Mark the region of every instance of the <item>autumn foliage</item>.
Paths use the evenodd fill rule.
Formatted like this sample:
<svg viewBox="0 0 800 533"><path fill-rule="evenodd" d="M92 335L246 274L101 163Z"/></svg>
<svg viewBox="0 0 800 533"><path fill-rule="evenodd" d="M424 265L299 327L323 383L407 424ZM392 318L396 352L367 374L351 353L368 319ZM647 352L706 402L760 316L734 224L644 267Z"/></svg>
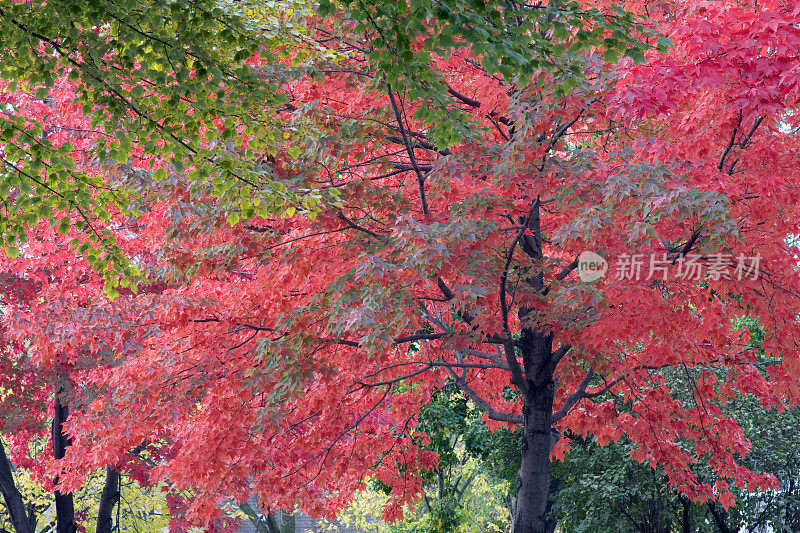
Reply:
<svg viewBox="0 0 800 533"><path fill-rule="evenodd" d="M313 36L300 61L274 60L294 74L280 76L263 63L249 62L280 83L288 101L274 108L283 140L263 147L252 136L225 157L249 154L270 179L256 188L243 179L239 198L214 196L214 174L191 174L133 145L129 162L112 165L92 153L100 136L64 78L42 99L21 88L0 95L2 106L46 124L56 145L69 141L74 164L128 195L133 209L88 221L65 209L61 226L45 220L26 225L27 241L0 261L3 321L0 332L3 403L2 431L12 440L46 430L48 399L56 393L70 408L66 429L72 440L62 461L37 457L44 478L57 477L64 493L78 488L88 472L110 466L183 496L188 520L208 524L219 518L221 501L256 496L265 510L299 507L312 514L334 516L373 475L392 489L385 517L395 519L421 495L421 472L437 465L416 425L419 409L445 382L454 381L485 413L489 425L531 425L541 398L551 397L544 425L561 431L553 455L569 453L568 433L593 437L601 444L625 438L635 443L634 459L662 468L675 488L695 500L733 505L730 483L756 490L777 488L773 477L739 466L750 445L724 404L737 394L754 395L765 408L783 409L800 401L797 247L800 79L800 4L790 1L628 2L632 38L646 45L642 52L592 20L543 27L543 37L563 55L529 64L526 84L489 69L472 43L462 40L425 62L437 93L415 90L413 78L390 78L369 51L381 26L359 28L345 8L307 20ZM140 274L129 287L109 295L107 269L97 269L93 229L115 234L116 244ZM583 251L597 252L611 265L605 277L589 283L578 278L578 258ZM635 255L643 261L639 275L618 276L618 267ZM767 334L756 346L742 319L754 318ZM603 2L583 2L609 20L621 15ZM687 277L679 271L691 259L699 265L700 276ZM583 46L579 36L599 27L600 41ZM406 44L415 56L426 51L423 37ZM713 475L699 478L696 465L707 464ZM551 448L532 451L547 460Z"/></svg>

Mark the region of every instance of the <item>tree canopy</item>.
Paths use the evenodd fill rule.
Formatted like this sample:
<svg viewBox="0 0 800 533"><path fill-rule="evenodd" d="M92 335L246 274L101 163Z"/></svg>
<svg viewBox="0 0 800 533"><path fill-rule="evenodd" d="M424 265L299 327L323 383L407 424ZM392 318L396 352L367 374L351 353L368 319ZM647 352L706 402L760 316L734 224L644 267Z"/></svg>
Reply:
<svg viewBox="0 0 800 533"><path fill-rule="evenodd" d="M570 445L564 434L629 443L632 459L660 468L672 486L693 501L734 505L733 485L752 490L778 488L778 479L742 461L751 447L739 420L725 405L739 395L781 412L800 400L797 245L800 9L793 1L626 2L624 9L605 2L323 2L319 4L97 1L4 4L0 12L4 51L2 177L6 255L0 262L3 300L4 390L35 406L9 417L2 430L24 443L52 417L55 458L34 458L61 495L69 495L97 469L134 474L144 484L165 484L182 520L221 528L225 501L257 498L264 510L301 508L314 515L335 515L372 476L392 491L384 517L396 518L422 494L425 473L438 462L419 423L420 409L445 386L456 386L483 412L491 428L521 426L522 450L514 532L545 531L550 457L564 457ZM754 343L748 324L758 324L765 337ZM696 475L700 463L714 476Z"/></svg>

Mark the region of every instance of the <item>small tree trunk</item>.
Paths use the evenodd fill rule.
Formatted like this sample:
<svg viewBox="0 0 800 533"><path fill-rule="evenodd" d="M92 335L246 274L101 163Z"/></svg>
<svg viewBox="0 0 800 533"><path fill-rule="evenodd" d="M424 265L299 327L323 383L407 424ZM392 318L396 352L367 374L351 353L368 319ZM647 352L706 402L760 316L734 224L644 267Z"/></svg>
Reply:
<svg viewBox="0 0 800 533"><path fill-rule="evenodd" d="M66 453L66 449L70 444L70 440L64 432L63 425L68 416L68 407L62 404L57 391L55 396L54 405L54 415L52 427L52 435L53 451L55 459L62 459ZM77 529L74 518L74 506L72 493L62 494L57 488L54 493L56 510L57 524L57 533L76 533ZM53 483L58 484L57 476Z"/></svg>
<svg viewBox="0 0 800 533"><path fill-rule="evenodd" d="M33 529L27 515L26 508L21 494L17 488L14 480L10 462L5 452L4 445L0 441L0 489L6 504L7 510L16 533L33 533Z"/></svg>
<svg viewBox="0 0 800 533"><path fill-rule="evenodd" d="M269 513L266 518L267 526L269 533L295 533L295 520L293 514L280 511Z"/></svg>
<svg viewBox="0 0 800 533"><path fill-rule="evenodd" d="M296 529L295 517L293 513L281 512L280 515L280 533L295 533Z"/></svg>
<svg viewBox="0 0 800 533"><path fill-rule="evenodd" d="M682 520L681 518L682 533L691 533L692 529L691 518L691 502L684 494L679 495L679 499L682 505Z"/></svg>
<svg viewBox="0 0 800 533"><path fill-rule="evenodd" d="M715 502L710 501L707 502L707 506L711 513L715 523L721 533L736 533L739 528L732 528L728 526L727 521L728 517L727 513L724 509L720 509Z"/></svg>
<svg viewBox="0 0 800 533"><path fill-rule="evenodd" d="M113 526L113 512L114 506L118 504L120 497L120 492L119 488L120 476L118 472L111 468L106 468L106 477L98 511L98 516L96 529L96 533L111 533Z"/></svg>

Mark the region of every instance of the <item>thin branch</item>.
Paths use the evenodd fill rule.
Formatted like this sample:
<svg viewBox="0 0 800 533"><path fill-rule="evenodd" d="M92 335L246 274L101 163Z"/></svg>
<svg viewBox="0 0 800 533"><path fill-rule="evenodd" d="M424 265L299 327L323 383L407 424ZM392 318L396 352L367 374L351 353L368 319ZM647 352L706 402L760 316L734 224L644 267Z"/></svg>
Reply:
<svg viewBox="0 0 800 533"><path fill-rule="evenodd" d="M421 171L428 171L432 170L432 165L424 165L417 164L416 166L412 164L396 162L392 164L395 169L406 171L408 170Z"/></svg>
<svg viewBox="0 0 800 533"><path fill-rule="evenodd" d="M424 185L425 178L417 162L413 147L407 135L400 111L393 93L391 86L388 86L388 92L391 103L401 134L413 168L417 176L419 191L423 212L426 216L430 216Z"/></svg>
<svg viewBox="0 0 800 533"><path fill-rule="evenodd" d="M337 214L337 218L343 221L351 228L365 233L385 243L388 242L388 236L381 235L364 227L357 224L345 216L342 210L338 210Z"/></svg>
<svg viewBox="0 0 800 533"><path fill-rule="evenodd" d="M594 370L590 368L584 378L579 385L576 391L565 400L561 408L554 412L551 417L552 424L564 418L579 401L586 397L585 392L594 374Z"/></svg>
<svg viewBox="0 0 800 533"><path fill-rule="evenodd" d="M441 277L437 277L437 285L444 296L448 301L455 299L455 293L449 288L444 280ZM468 311L459 311L458 313L461 318L471 326L474 320L474 316Z"/></svg>
<svg viewBox="0 0 800 533"><path fill-rule="evenodd" d="M447 92L462 102L474 108L478 108L482 105L480 102L472 98L466 96L460 93L453 88L448 85L448 90Z"/></svg>
<svg viewBox="0 0 800 533"><path fill-rule="evenodd" d="M736 141L736 135L738 130L741 126L742 118L742 112L743 111L739 110L737 123L734 127L732 132L731 137L721 155L720 160L717 166L718 170L722 171L725 164L726 158L732 149Z"/></svg>
<svg viewBox="0 0 800 533"><path fill-rule="evenodd" d="M523 422L523 418L522 414L507 413L498 411L492 407L490 403L483 398L473 389L469 385L469 384L450 368L446 368L447 371L464 393L468 395L473 402L485 412L490 419L498 421L519 424Z"/></svg>
<svg viewBox="0 0 800 533"><path fill-rule="evenodd" d="M506 298L508 274L514 253L516 247L525 232L528 228L528 222L534 209L538 207L538 197L534 202L530 212L525 216L521 222L521 226L511 243L506 253L505 261L500 280L500 300L503 324L505 333L509 333L508 306Z"/></svg>
<svg viewBox="0 0 800 533"><path fill-rule="evenodd" d="M395 338L393 341L395 344L399 344L421 340L437 340L452 334L449 332L444 333L420 334L409 335Z"/></svg>
<svg viewBox="0 0 800 533"><path fill-rule="evenodd" d="M558 274L555 279L557 281L562 281L574 270L579 266L579 259L576 257L573 261L565 266ZM543 290L542 294L546 296L550 291L552 287L552 282Z"/></svg>
<svg viewBox="0 0 800 533"><path fill-rule="evenodd" d="M744 136L742 138L739 143L739 147L742 149L746 148L749 143L752 136L764 119L765 117L762 116L755 120L754 124L749 132Z"/></svg>
<svg viewBox="0 0 800 533"><path fill-rule="evenodd" d="M495 127L501 135L506 141L510 141L510 137L507 133L502 130L498 122L491 117L491 115L487 115L487 117L490 121Z"/></svg>

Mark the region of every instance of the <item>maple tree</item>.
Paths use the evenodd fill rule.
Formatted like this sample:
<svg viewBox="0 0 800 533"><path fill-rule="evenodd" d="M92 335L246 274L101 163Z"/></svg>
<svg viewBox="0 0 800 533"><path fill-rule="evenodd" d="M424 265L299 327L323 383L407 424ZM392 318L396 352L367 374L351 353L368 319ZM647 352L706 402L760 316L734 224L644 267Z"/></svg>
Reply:
<svg viewBox="0 0 800 533"><path fill-rule="evenodd" d="M624 11L602 3L428 2L323 3L314 21L318 41L296 47L300 69L282 78L282 150L254 145L245 160L269 167L269 192L279 191L281 217L237 189L238 182L174 165L150 173L147 148L138 171L121 175L94 162L98 175L139 191L136 211L93 218L141 273L133 289L111 298L95 260L73 253L88 237L68 221L60 229L26 218L24 253L1 264L14 289L32 283L29 297L4 301L6 328L39 372L69 368L55 395L70 406L64 457L45 466L67 495L93 470L135 462L142 477L188 492L186 518L213 523L222 497L245 501L253 492L265 510L300 507L314 514L336 514L371 474L392 489L385 516L394 519L421 494L422 474L437 463L416 427L420 406L449 381L460 387L496 426L522 424L523 444L514 531L544 531L550 455L568 452L559 430L593 436L601 444L627 437L635 460L660 465L673 487L695 500L733 505L730 483L753 489L775 487L775 478L741 466L750 443L722 405L736 394L754 395L765 407L782 409L798 400L796 232L798 225L796 188L800 7L787 0L756 3L723 0L670 3L627 2ZM615 267L634 255L659 268L654 276L616 276L614 271L591 283L578 279L579 255L590 249ZM757 320L769 333L757 349L738 325L744 316ZM669 366L686 373L692 396L677 395L662 372ZM708 465L715 481L700 480L691 468L700 461ZM678 275L691 260L704 269L702 278ZM753 261L758 256L758 272L736 275ZM87 118L79 105L67 114L79 121ZM147 468L130 453L145 449ZM259 134L242 130L240 138L250 142Z"/></svg>
<svg viewBox="0 0 800 533"><path fill-rule="evenodd" d="M795 483L797 468L796 409L788 410L781 414L766 412L749 399L742 398L737 410L737 418L753 446L745 461L748 467L775 474L781 481L781 491L753 492L733 488L737 505L726 510L717 502L692 503L686 496L674 491L659 470L638 463L630 458L630 444L622 441L601 448L590 440L577 439L572 450L564 459L553 463L554 475L558 487L555 510L561 528L568 531L681 531L706 530L729 531L752 530L765 526L780 530L796 527L798 491ZM710 475L702 464L693 469L698 475Z"/></svg>
<svg viewBox="0 0 800 533"><path fill-rule="evenodd" d="M217 198L226 200L237 210L256 196L266 202L261 212L281 204L280 192L270 187L270 175L256 166L242 134L255 134L263 146L273 144L279 131L271 114L284 98L268 77L281 78L273 52L260 59L257 50L264 45L279 48L302 36L302 27L284 19L279 13L293 2L261 8L258 27L246 23L240 11L250 3L201 2L64 2L9 2L0 6L0 43L4 58L0 70L0 192L3 214L0 220L0 235L9 261L0 280L4 311L33 306L51 290L76 288L58 273L61 267L76 274L88 266L108 295L142 280L136 266L120 247L116 235L141 204L135 177L139 171L164 180L167 168L207 178ZM58 475L51 476L45 465L62 457L71 440L62 427L73 398L72 384L86 368L104 364L109 354L74 346L43 361L31 356L32 345L45 343L56 322L45 321L44 338L27 337L26 328L3 329L0 344L3 368L2 399L4 411L0 430L9 437L10 455L0 454L1 489L16 532L32 531L37 521L34 506L23 500L12 471L24 466L44 488L54 491L58 532L74 531L78 524L72 493L59 490ZM104 470L105 483L95 517L98 532L111 530L121 468L145 484L143 455L147 446L138 446L126 460ZM50 454L31 455L31 444L45 435L51 419ZM37 254L33 266L13 263L18 255ZM59 244L45 252L37 247L37 239ZM41 220L51 222L53 227L36 231ZM77 319L65 326L72 332L82 324ZM78 298L78 309L85 303L77 290L68 296ZM59 311L60 296L49 301Z"/></svg>
<svg viewBox="0 0 800 533"><path fill-rule="evenodd" d="M108 271L109 291L139 275L116 244L116 234L103 226L118 211L136 214L135 201L141 194L134 185L112 176L147 169L158 180L167 179L167 170L186 171L196 186L193 195L212 193L236 208L254 208L243 200L242 188L268 201L271 208L281 203L280 190L271 188L270 171L255 164L252 149L259 145L275 150L281 133L273 112L286 101L278 86L283 75L276 56L303 36L303 28L280 15L293 1L260 6L259 26L248 24L241 11L252 7L251 2L183 1L153 1L61 0L39 4L23 1L9 2L0 7L0 45L5 59L0 67L2 85L0 193L5 199L0 230L7 253L18 254L27 237L26 227L45 217L65 229L71 224L83 229L92 238L79 249L99 271ZM64 215L68 212L80 215L75 221ZM262 46L268 49L263 58L258 57Z"/></svg>

